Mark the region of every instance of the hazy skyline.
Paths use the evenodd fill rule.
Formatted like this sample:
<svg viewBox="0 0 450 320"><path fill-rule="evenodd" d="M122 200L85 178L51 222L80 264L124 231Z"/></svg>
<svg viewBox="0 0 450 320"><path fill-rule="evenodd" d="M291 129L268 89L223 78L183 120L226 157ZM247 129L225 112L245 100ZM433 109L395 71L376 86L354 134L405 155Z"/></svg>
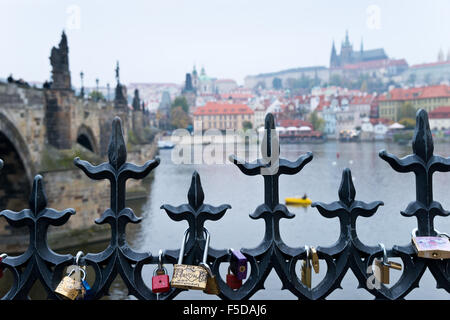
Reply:
<svg viewBox="0 0 450 320"><path fill-rule="evenodd" d="M6 78L11 72L15 78L22 78L27 81L44 81L50 79L50 49L59 43L62 30L66 32L69 44L69 62L73 86L80 86L80 70L85 74L84 86L95 86L95 79L99 77L100 85L115 84L114 71L116 60L120 60L121 82L164 82L183 83L186 72L190 72L195 63L199 71L203 65L208 75L219 78L232 78L243 84L244 76L298 67L318 65L328 67L332 42L334 38L338 52L347 29L354 49L359 50L362 37L364 41L364 49L383 48L391 58L405 58L410 65L419 63L436 61L438 52L441 47L446 57L450 47L450 0L420 1L403 0L391 1L263 1L214 1L210 0L172 1L139 1L114 3L102 1L24 1L0 0L0 25L3 37L0 49L0 77Z"/></svg>

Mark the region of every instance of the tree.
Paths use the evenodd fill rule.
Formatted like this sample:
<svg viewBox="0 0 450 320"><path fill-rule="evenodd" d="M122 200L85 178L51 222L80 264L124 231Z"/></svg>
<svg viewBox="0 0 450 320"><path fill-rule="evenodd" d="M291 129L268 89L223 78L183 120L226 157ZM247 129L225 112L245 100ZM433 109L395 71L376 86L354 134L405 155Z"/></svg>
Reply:
<svg viewBox="0 0 450 320"><path fill-rule="evenodd" d="M405 126L405 129L414 129L415 127L416 122L414 118L402 118L399 122L399 123Z"/></svg>
<svg viewBox="0 0 450 320"><path fill-rule="evenodd" d="M181 106L178 106L171 109L171 125L176 128L187 128L189 124L193 123L192 122L191 119Z"/></svg>
<svg viewBox="0 0 450 320"><path fill-rule="evenodd" d="M339 74L332 74L330 77L329 81L329 85L332 86L341 86L342 80Z"/></svg>
<svg viewBox="0 0 450 320"><path fill-rule="evenodd" d="M415 119L416 113L416 109L412 106L411 102L407 101L408 102L403 102L399 110L398 109L397 119L410 118Z"/></svg>
<svg viewBox="0 0 450 320"><path fill-rule="evenodd" d="M89 93L89 97L93 100L97 101L101 100L105 100L104 96L103 95L100 91L99 91L94 90Z"/></svg>
<svg viewBox="0 0 450 320"><path fill-rule="evenodd" d="M274 79L273 77L272 85L275 90L278 90L282 88L282 80L279 78L275 77Z"/></svg>
<svg viewBox="0 0 450 320"><path fill-rule="evenodd" d="M249 121L243 121L242 126L243 124L243 129L245 130L252 129L252 123Z"/></svg>
<svg viewBox="0 0 450 320"><path fill-rule="evenodd" d="M319 131L323 131L325 123L325 121L321 118L318 116L316 111L314 111L310 114L309 119L309 121L312 123L314 130Z"/></svg>
<svg viewBox="0 0 450 320"><path fill-rule="evenodd" d="M189 112L189 106L187 101L185 97L183 96L178 96L180 97L176 97L171 106L171 108L172 110L178 107L181 107L184 112L188 114Z"/></svg>

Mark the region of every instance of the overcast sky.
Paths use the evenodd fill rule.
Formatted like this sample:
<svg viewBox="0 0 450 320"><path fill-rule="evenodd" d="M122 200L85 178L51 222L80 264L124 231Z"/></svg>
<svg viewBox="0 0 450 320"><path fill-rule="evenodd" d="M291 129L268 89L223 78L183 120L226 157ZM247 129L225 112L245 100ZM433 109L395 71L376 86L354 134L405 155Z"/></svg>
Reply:
<svg viewBox="0 0 450 320"><path fill-rule="evenodd" d="M28 81L43 81L50 78L49 58L51 47L58 44L62 30L66 30L69 46L69 60L73 85L80 86L79 72L84 70L86 86L95 86L95 78L100 78L100 85L114 84L114 69L116 60L120 61L122 82L168 82L183 83L186 72L190 72L195 62L198 70L204 66L208 75L219 78L233 78L241 84L246 75L275 71L302 66L321 65L328 67L332 40L336 41L338 51L347 29L354 48L359 50L362 37L365 49L383 47L389 56L395 58L405 58L409 64L435 61L440 48L444 49L445 57L450 47L450 0L421 1L407 0L384 1L348 0L318 0L310 1L290 0L222 0L98 1L0 0L0 77L6 78L11 72L15 78L22 78Z"/></svg>

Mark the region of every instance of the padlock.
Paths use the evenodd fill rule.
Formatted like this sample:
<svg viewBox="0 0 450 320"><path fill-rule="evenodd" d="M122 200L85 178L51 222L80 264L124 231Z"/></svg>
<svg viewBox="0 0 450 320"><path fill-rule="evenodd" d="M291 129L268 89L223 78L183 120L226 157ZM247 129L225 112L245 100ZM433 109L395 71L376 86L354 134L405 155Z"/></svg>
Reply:
<svg viewBox="0 0 450 320"><path fill-rule="evenodd" d="M64 277L55 290L56 294L64 299L75 300L75 299L84 297L85 290L82 285L82 281L85 280L85 271L81 268L77 269L84 274L81 280L79 279L80 277L76 275L77 271L76 269L72 269L70 273Z"/></svg>
<svg viewBox="0 0 450 320"><path fill-rule="evenodd" d="M305 245L306 259L302 261L301 274L301 280L304 285L308 288L311 288L312 282L312 278L311 280L312 274L312 270L310 258L310 252L309 247Z"/></svg>
<svg viewBox="0 0 450 320"><path fill-rule="evenodd" d="M84 296L84 300L91 300L92 298L92 290L88 282L84 279L83 281L82 279L82 285L85 291Z"/></svg>
<svg viewBox="0 0 450 320"><path fill-rule="evenodd" d="M375 268L374 269L374 275L377 280L384 284L389 284L390 280L390 270L391 268L397 270L402 270L402 265L398 263L388 261L387 253L384 244L380 243L379 246L382 248L383 252L383 258L381 259L375 258L374 261Z"/></svg>
<svg viewBox="0 0 450 320"><path fill-rule="evenodd" d="M4 277L3 276L4 266L2 265L2 261L8 256L6 255L8 254L4 253L0 255L0 278Z"/></svg>
<svg viewBox="0 0 450 320"><path fill-rule="evenodd" d="M229 266L228 271L228 272L226 276L226 282L229 287L234 290L241 288L242 284L242 280L238 278L235 274L231 273L231 269Z"/></svg>
<svg viewBox="0 0 450 320"><path fill-rule="evenodd" d="M238 250L233 250L231 247L229 250L231 253L230 263L230 267L232 272L238 279L242 280L246 278L247 276L247 264L248 262L246 257Z"/></svg>
<svg viewBox="0 0 450 320"><path fill-rule="evenodd" d="M183 289L203 290L206 288L208 276L208 273L206 269L200 266L188 265L183 265L182 262L184 255L184 250L187 237L189 230L186 230L184 234L180 250L180 252L177 264L174 265L173 274L170 284L172 288L173 287ZM209 233L207 233L207 243L205 246L205 251L203 256L203 260L206 264L207 252L209 244Z"/></svg>
<svg viewBox="0 0 450 320"><path fill-rule="evenodd" d="M210 267L207 263L203 262L202 261L199 265L207 270L208 274L206 288L202 291L208 294L212 294L217 295L221 292L220 291L217 281L217 278L214 276Z"/></svg>
<svg viewBox="0 0 450 320"><path fill-rule="evenodd" d="M437 232L439 236L416 236L417 228L412 231L412 241L414 248L417 253L418 257L430 259L450 259L450 239L448 234Z"/></svg>
<svg viewBox="0 0 450 320"><path fill-rule="evenodd" d="M158 293L167 292L170 290L170 286L169 277L167 273L167 271L165 267L163 267L163 274L157 274L157 270L159 270L160 269L155 269L152 279L152 290L154 293Z"/></svg>
<svg viewBox="0 0 450 320"><path fill-rule="evenodd" d="M152 291L155 293L167 292L170 290L170 286L169 277L167 273L167 269L163 266L162 261L162 257L163 253L162 250L159 250L159 259L158 266L154 271L152 279Z"/></svg>
<svg viewBox="0 0 450 320"><path fill-rule="evenodd" d="M319 260L317 252L315 248L314 247L310 247L310 252L312 265L313 269L316 274L319 273Z"/></svg>

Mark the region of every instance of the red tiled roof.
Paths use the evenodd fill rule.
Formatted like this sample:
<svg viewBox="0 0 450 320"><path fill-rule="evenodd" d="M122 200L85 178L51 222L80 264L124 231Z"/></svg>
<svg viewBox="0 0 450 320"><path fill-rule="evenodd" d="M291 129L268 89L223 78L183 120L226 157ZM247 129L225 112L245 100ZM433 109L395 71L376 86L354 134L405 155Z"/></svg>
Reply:
<svg viewBox="0 0 450 320"><path fill-rule="evenodd" d="M450 86L446 85L435 85L433 86L422 87L405 89L401 88L395 88L390 91L389 90L389 94L384 94L379 97L379 101L404 100L409 100L430 98L445 97L450 97Z"/></svg>
<svg viewBox="0 0 450 320"><path fill-rule="evenodd" d="M411 68L416 68L431 67L443 65L448 64L450 64L450 61L442 61L440 62L426 63L414 65L411 66Z"/></svg>
<svg viewBox="0 0 450 320"><path fill-rule="evenodd" d="M435 108L435 109L428 113L429 118L432 119L450 119L450 106L442 106Z"/></svg>
<svg viewBox="0 0 450 320"><path fill-rule="evenodd" d="M374 98L375 97L371 94L366 94L368 95L354 96L353 97L349 103L349 104L353 105L366 104L371 104Z"/></svg>
<svg viewBox="0 0 450 320"><path fill-rule="evenodd" d="M254 114L253 110L244 104L234 104L214 102L208 102L203 106L197 107L193 114L194 116L203 115L220 115L227 114L225 115L236 114Z"/></svg>

